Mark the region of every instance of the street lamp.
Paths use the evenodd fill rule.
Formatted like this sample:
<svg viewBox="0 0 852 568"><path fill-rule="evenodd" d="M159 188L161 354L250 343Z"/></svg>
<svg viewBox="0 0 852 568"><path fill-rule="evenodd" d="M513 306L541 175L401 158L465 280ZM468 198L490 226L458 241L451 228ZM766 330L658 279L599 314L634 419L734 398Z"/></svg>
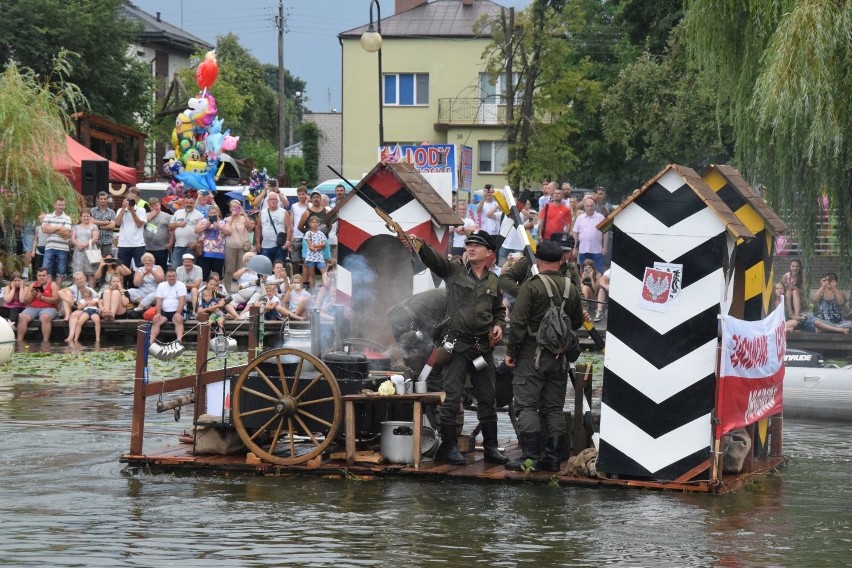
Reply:
<svg viewBox="0 0 852 568"><path fill-rule="evenodd" d="M371 0L369 14L370 20L368 28L362 35L360 39L360 44L364 50L371 53L378 52L378 81L379 103L379 147L384 146L383 121L383 87L382 64L382 51L381 20L380 5L378 0ZM373 9L374 4L376 8L376 25L374 28Z"/></svg>

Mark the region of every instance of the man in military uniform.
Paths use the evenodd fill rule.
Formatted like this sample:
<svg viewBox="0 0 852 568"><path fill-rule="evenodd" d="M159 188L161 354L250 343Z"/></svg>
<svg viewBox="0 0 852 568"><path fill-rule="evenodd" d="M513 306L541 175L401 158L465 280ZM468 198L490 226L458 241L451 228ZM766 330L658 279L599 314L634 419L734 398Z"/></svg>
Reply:
<svg viewBox="0 0 852 568"><path fill-rule="evenodd" d="M505 464L509 459L499 451L497 444L497 422L493 347L502 340L506 314L496 275L489 269L495 259L495 242L487 232L479 230L470 234L465 241L465 263L451 261L421 241L419 255L424 264L446 282L448 320L446 341L453 345L449 360L444 363L444 388L446 398L440 409L442 444L440 455L446 462L457 465L466 463L458 448L455 426L455 421L459 406L463 399L465 378L469 374L477 401L477 416L482 430L485 462ZM400 232L400 240L411 251L413 237Z"/></svg>
<svg viewBox="0 0 852 568"><path fill-rule="evenodd" d="M506 464L507 469L520 471L527 459L532 460L534 470L559 471L559 464L567 436L563 411L566 395L568 372L568 361L565 354L557 356L543 348L537 356L537 343L535 335L551 302L542 275L554 283L553 302L561 305L566 284L570 287L568 297L563 308L575 330L581 326L584 318L577 289L560 271L563 255L559 245L551 241L544 241L536 250L536 262L540 276L534 277L522 284L513 310L506 359L507 366L514 369L513 389L520 444L523 452L521 457ZM539 458L542 422L547 432L544 450Z"/></svg>
<svg viewBox="0 0 852 568"><path fill-rule="evenodd" d="M525 255L500 275L499 282L502 292L513 298L517 298L520 286L532 276L532 271L528 260ZM562 252L562 261L560 271L563 276L569 275L574 285L579 288L580 282L579 273L575 265L571 260L572 251L575 243L573 237L565 233L554 233L549 240L558 244Z"/></svg>

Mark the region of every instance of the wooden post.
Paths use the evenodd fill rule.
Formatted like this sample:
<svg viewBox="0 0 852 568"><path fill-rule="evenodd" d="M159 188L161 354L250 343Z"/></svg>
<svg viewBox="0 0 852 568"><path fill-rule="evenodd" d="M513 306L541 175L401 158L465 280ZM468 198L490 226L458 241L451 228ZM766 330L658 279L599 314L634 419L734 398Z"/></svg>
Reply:
<svg viewBox="0 0 852 568"><path fill-rule="evenodd" d="M141 455L143 446L145 411L145 403L144 386L147 381L146 372L147 344L150 331L150 322L146 322L137 328L136 341L136 356L134 378L134 388L131 430L130 455Z"/></svg>
<svg viewBox="0 0 852 568"><path fill-rule="evenodd" d="M574 455L578 454L587 447L588 434L586 431L584 423L583 400L585 388L586 364L579 364L575 366L576 375L576 379L574 387L575 392L574 409L574 417L572 447L572 451Z"/></svg>
<svg viewBox="0 0 852 568"><path fill-rule="evenodd" d="M769 434L770 440L770 450L769 455L772 457L781 457L783 454L783 414L777 414L771 417L770 422Z"/></svg>

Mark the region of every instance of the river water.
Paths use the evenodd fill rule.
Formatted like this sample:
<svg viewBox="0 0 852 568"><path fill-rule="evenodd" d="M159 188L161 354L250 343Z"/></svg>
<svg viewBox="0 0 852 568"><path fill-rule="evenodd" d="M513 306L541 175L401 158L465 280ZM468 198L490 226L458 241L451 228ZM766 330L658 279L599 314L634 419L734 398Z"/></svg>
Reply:
<svg viewBox="0 0 852 568"><path fill-rule="evenodd" d="M724 497L615 488L600 489L446 481L327 479L311 477L276 478L172 475L126 470L117 458L128 449L133 368L132 354L114 351L16 355L11 365L0 368L0 565L22 566L406 566L475 564L489 566L841 566L852 562L852 454L850 448L852 425L785 421L785 452L791 463L779 473ZM190 427L191 411L177 424L171 413L157 415L148 401L145 448L156 448ZM177 368L154 368L154 379L192 364L193 356L184 355ZM505 414L501 418L501 435L510 430Z"/></svg>

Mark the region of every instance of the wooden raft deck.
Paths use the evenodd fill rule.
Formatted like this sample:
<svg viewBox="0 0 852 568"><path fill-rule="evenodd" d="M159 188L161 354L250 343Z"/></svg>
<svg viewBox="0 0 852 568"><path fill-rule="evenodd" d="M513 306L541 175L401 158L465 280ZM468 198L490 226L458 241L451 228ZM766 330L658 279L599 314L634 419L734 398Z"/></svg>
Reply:
<svg viewBox="0 0 852 568"><path fill-rule="evenodd" d="M651 489L689 492L724 493L736 490L746 483L786 465L783 457L773 457L753 460L750 473L724 476L720 485L712 486L705 482L691 482L687 483L576 477L565 474L566 462L562 462L562 472L532 472L528 474L507 470L501 465L485 463L481 451L466 453L467 464L460 466L434 462L425 458L421 461L419 469L406 465L357 462L349 466L344 458L322 460L318 458L305 464L285 466L258 461L252 454L229 455L192 455L192 443L181 443L164 447L143 455L124 454L119 461L131 467L142 468L155 472L177 472L211 474L235 473L274 476L308 475L345 478L351 476L446 480L450 479L469 482L496 482L520 484L546 484L556 482L560 485L596 487L639 487ZM516 441L505 443L506 455L513 459L522 455ZM366 456L372 460L376 454L359 452L356 456ZM333 454L343 453L342 445Z"/></svg>

